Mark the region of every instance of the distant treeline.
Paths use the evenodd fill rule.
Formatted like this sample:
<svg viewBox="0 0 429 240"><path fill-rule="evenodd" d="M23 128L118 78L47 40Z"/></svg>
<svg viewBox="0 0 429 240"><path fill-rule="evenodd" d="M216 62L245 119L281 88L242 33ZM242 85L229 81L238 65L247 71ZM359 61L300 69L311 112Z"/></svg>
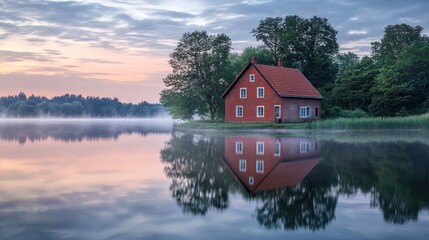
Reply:
<svg viewBox="0 0 429 240"><path fill-rule="evenodd" d="M116 98L83 97L82 95L66 94L62 96L57 96L50 99L45 97L32 95L28 97L23 93L17 94L19 95L0 97L0 117L39 117L43 116L52 117L154 117L167 114L162 104L151 104L144 101L138 104L126 103L122 103Z"/></svg>

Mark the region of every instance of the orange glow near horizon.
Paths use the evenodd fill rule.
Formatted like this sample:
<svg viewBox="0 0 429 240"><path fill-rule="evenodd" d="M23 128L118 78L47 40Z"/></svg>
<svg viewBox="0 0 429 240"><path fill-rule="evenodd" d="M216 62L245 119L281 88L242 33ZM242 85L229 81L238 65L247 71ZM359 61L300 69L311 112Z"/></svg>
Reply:
<svg viewBox="0 0 429 240"><path fill-rule="evenodd" d="M8 53L13 48L9 61L0 63L0 95L14 95L24 91L27 95L31 94L52 97L68 93L73 94L81 94L85 96L118 97L121 101L138 103L142 101L159 102L159 93L164 87L161 79L170 71L167 56L156 54L148 50L129 48L120 51L111 49L92 47L86 43L72 42L59 42L49 38L47 42L30 45L20 38L14 36L11 41L3 41L0 50ZM21 59L19 54L25 55L29 59ZM18 54L16 58L13 54Z"/></svg>

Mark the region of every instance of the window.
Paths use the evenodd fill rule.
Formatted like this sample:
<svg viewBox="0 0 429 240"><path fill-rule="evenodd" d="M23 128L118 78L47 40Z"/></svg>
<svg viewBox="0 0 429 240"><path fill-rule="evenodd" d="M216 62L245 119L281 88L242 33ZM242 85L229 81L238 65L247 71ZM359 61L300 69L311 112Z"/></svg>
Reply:
<svg viewBox="0 0 429 240"><path fill-rule="evenodd" d="M255 80L255 75L254 74L250 74L249 76L249 80L250 82L254 82Z"/></svg>
<svg viewBox="0 0 429 240"><path fill-rule="evenodd" d="M264 142L257 142L256 145L256 154L259 155L263 155L264 153Z"/></svg>
<svg viewBox="0 0 429 240"><path fill-rule="evenodd" d="M257 117L264 117L264 106L257 106Z"/></svg>
<svg viewBox="0 0 429 240"><path fill-rule="evenodd" d="M246 160L240 159L239 162L239 171L242 172L246 172Z"/></svg>
<svg viewBox="0 0 429 240"><path fill-rule="evenodd" d="M264 98L264 87L258 87L257 90L257 98Z"/></svg>
<svg viewBox="0 0 429 240"><path fill-rule="evenodd" d="M281 143L277 141L276 140L274 151L274 156L280 156L281 148Z"/></svg>
<svg viewBox="0 0 429 240"><path fill-rule="evenodd" d="M306 106L302 107L300 107L300 116L301 118L305 118L310 116L310 107Z"/></svg>
<svg viewBox="0 0 429 240"><path fill-rule="evenodd" d="M247 98L247 89L245 88L240 88L240 98Z"/></svg>
<svg viewBox="0 0 429 240"><path fill-rule="evenodd" d="M318 108L315 108L315 117L318 117Z"/></svg>
<svg viewBox="0 0 429 240"><path fill-rule="evenodd" d="M242 154L243 152L243 142L236 142L236 154Z"/></svg>
<svg viewBox="0 0 429 240"><path fill-rule="evenodd" d="M300 153L305 153L309 152L310 148L310 143L308 142L300 142Z"/></svg>
<svg viewBox="0 0 429 240"><path fill-rule="evenodd" d="M254 177L250 176L249 179L249 185L254 185Z"/></svg>
<svg viewBox="0 0 429 240"><path fill-rule="evenodd" d="M243 106L236 106L236 117L243 117Z"/></svg>
<svg viewBox="0 0 429 240"><path fill-rule="evenodd" d="M280 105L275 105L274 108L275 114L275 118L281 118L281 109Z"/></svg>
<svg viewBox="0 0 429 240"><path fill-rule="evenodd" d="M259 173L263 173L264 171L264 161L262 160L256 160L256 172Z"/></svg>

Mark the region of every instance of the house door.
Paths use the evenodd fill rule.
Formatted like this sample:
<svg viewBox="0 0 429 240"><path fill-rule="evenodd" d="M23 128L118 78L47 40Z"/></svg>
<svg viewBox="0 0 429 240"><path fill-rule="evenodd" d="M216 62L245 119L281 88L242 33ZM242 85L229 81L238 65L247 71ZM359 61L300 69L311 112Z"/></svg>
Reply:
<svg viewBox="0 0 429 240"><path fill-rule="evenodd" d="M279 105L275 105L274 108L275 118L275 122L281 122L281 106Z"/></svg>

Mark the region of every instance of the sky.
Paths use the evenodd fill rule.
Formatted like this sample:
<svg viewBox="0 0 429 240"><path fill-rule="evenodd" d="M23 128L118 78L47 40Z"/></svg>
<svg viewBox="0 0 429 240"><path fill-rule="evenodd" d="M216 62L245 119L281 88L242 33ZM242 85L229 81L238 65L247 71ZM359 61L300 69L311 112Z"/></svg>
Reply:
<svg viewBox="0 0 429 240"><path fill-rule="evenodd" d="M370 42L381 40L385 26L391 24L406 23L413 26L422 25L424 34L429 34L429 1L423 0L280 0L240 0L236 1L218 0L85 0L0 0L0 96L17 94L21 92L50 97L67 93L87 96L118 97L120 101L137 103L143 101L154 103L159 102L159 93L164 87L162 78L172 71L168 63L169 55L175 48L183 33L198 30L205 30L211 34L226 33L232 40L232 51L240 53L245 47L261 45L250 32L262 20L268 17L283 17L289 15L297 15L304 18L315 16L327 18L332 27L338 31L337 40L340 46L340 52L353 52L361 56L370 54Z"/></svg>

